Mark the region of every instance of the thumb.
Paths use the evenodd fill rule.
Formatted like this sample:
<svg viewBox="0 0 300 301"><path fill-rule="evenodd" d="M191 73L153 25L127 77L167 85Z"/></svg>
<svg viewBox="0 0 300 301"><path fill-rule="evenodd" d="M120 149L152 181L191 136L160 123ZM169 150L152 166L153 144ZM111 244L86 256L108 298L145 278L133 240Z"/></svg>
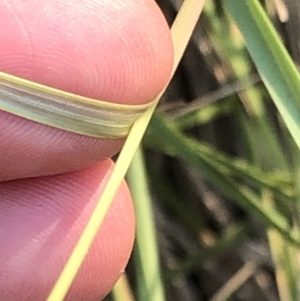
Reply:
<svg viewBox="0 0 300 301"><path fill-rule="evenodd" d="M0 70L18 76L63 90L85 96L112 102L131 104L147 103L155 97L166 83L170 75L172 64L172 45L167 25L154 1L150 0L118 0L111 2L104 0L52 0L14 0L0 2ZM28 177L61 173L83 168L92 165L101 159L112 156L121 148L124 140L95 139L52 128L0 111L0 155L2 159L0 163L0 181Z"/></svg>

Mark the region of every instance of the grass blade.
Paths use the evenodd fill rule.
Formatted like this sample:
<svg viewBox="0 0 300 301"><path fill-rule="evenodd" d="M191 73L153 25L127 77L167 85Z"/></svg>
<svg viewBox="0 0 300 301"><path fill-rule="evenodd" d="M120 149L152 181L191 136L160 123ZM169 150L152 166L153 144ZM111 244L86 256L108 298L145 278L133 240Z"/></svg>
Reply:
<svg viewBox="0 0 300 301"><path fill-rule="evenodd" d="M128 281L126 274L123 274L114 287L112 294L114 301L135 301L134 297L129 284Z"/></svg>
<svg viewBox="0 0 300 301"><path fill-rule="evenodd" d="M284 236L286 240L294 244L299 245L300 243L297 231L292 230L286 217L279 212L261 203L261 199L258 195L248 188L238 183L230 178L219 169L218 162L203 153L199 154L198 147L198 142L193 139L188 137L181 133L175 125L171 121L167 121L162 117L157 114L152 118L151 130L155 132L159 138L157 141L161 141L165 144L172 146L172 155L175 157L180 158L194 167L199 169L204 176L228 197L242 205L259 218L268 226L274 227Z"/></svg>
<svg viewBox="0 0 300 301"><path fill-rule="evenodd" d="M300 93L300 76L295 65L283 45L278 35L260 4L258 0L246 0L242 1L236 0L223 0L230 13L233 17L239 28L245 40L246 45L267 89L292 136L300 150L300 105L299 101Z"/></svg>
<svg viewBox="0 0 300 301"><path fill-rule="evenodd" d="M52 290L51 291L46 301L62 301L65 297L93 241L112 202L114 196L121 182L124 177L132 159L137 149L154 111L157 103L164 91L159 94L156 101L134 124L125 143L117 161L114 169L100 199L97 204L83 232ZM183 5L175 20L171 31L175 53L174 58L173 75L177 67L203 8L205 0L186 0Z"/></svg>
<svg viewBox="0 0 300 301"><path fill-rule="evenodd" d="M143 157L142 151L139 147L137 151L128 171L128 182L134 203L136 218L136 248L137 268L138 296L140 301L165 301L164 286L161 277L159 259L158 249L157 245L153 213L150 194L148 189L146 172Z"/></svg>

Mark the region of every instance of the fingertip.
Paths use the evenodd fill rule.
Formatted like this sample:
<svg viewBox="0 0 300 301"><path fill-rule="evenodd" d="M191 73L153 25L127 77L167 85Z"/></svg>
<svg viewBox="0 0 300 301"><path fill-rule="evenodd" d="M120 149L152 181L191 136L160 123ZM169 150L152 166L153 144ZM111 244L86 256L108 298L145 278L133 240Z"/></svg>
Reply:
<svg viewBox="0 0 300 301"><path fill-rule="evenodd" d="M4 112L0 112L0 121L1 125L0 132L0 156L2 159L0 162L0 182L17 179L57 174L69 172L89 167L98 162L112 156L118 152L124 143L124 139L99 139L76 134L53 128Z"/></svg>
<svg viewBox="0 0 300 301"><path fill-rule="evenodd" d="M29 301L44 301L48 295L80 235L97 201L105 186L113 166L111 161L107 160L89 169L64 175L0 183L1 200L0 205L0 234L1 238L0 259L0 299L14 301L20 300ZM96 237L72 286L67 299L74 301L84 300L88 301L99 300L109 292L123 271L127 263L132 247L134 235L134 213L129 192L124 182L119 190L99 232Z"/></svg>
<svg viewBox="0 0 300 301"><path fill-rule="evenodd" d="M173 50L169 28L160 10L153 0L118 0L114 1L100 0L13 0L0 2L0 70L59 89L89 97L117 103L136 104L151 102L168 82L173 64ZM98 161L112 156L121 149L124 139L95 139L62 131L15 116L0 111L0 155L2 159L0 163L0 181L29 177L34 177L68 172L90 166Z"/></svg>
<svg viewBox="0 0 300 301"><path fill-rule="evenodd" d="M173 51L169 28L160 10L153 0L117 0L112 2L104 0L56 0L52 1L44 0L13 0L0 3L0 66L0 70L51 86L81 95L113 102L137 104L151 101L162 89L166 84L170 76L173 62Z"/></svg>

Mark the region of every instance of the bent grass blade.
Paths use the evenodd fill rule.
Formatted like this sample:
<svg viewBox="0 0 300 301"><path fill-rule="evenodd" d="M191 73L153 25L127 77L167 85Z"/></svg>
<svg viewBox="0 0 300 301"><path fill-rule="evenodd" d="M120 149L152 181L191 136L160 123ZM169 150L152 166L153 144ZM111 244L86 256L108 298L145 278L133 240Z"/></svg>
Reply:
<svg viewBox="0 0 300 301"><path fill-rule="evenodd" d="M56 89L33 82L1 72L0 73L0 110L53 127L67 131L92 137L114 139L123 138L127 136L135 120L142 115L151 104L139 105L128 105L111 103L81 96Z"/></svg>

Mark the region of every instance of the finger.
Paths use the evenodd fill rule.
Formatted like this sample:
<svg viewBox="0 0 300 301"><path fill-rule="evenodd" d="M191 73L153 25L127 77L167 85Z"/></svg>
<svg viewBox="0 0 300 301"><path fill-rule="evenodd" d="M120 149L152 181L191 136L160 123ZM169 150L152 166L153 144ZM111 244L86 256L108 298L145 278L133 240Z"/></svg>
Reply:
<svg viewBox="0 0 300 301"><path fill-rule="evenodd" d="M166 83L170 75L172 64L172 46L168 27L159 9L153 0L119 0L111 2L104 0L27 0L29 1L14 0L0 2L0 70L60 89L86 96L113 102L133 104L149 102L156 96ZM122 140L93 139L61 131L1 112L0 121L3 125L0 130L0 171L0 181L17 178L60 173L88 166L101 159L112 155L119 150L123 142Z"/></svg>
<svg viewBox="0 0 300 301"><path fill-rule="evenodd" d="M106 183L113 166L111 161L107 160L95 166L82 171L56 176L6 182L0 184L0 235L1 239L0 258L0 299L14 301L20 300L29 301L44 301L49 293L80 235ZM83 264L66 300L79 301L98 301L107 294L122 272L128 260L134 235L134 222L133 211L129 193L126 187L123 183L107 216Z"/></svg>
<svg viewBox="0 0 300 301"><path fill-rule="evenodd" d="M112 156L122 147L123 140L110 140L90 138L45 126L41 124L35 123L7 113L0 113L0 121L1 125L0 132L0 182L8 180L63 173L80 169L93 165L98 161Z"/></svg>

